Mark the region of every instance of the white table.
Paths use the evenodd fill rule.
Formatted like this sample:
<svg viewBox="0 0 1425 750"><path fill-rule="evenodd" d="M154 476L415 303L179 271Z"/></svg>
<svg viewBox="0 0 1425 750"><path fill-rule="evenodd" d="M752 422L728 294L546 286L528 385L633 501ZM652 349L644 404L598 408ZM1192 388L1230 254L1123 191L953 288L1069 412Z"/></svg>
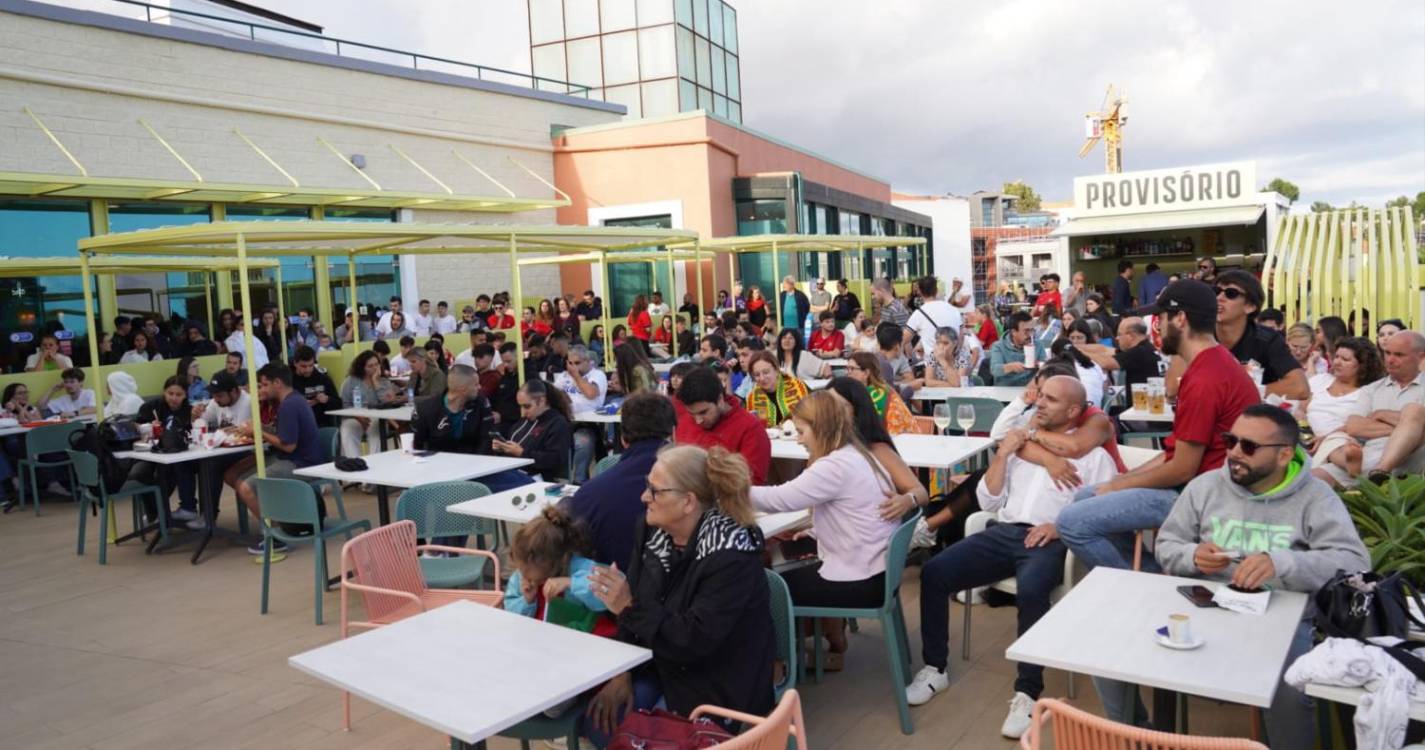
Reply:
<svg viewBox="0 0 1425 750"><path fill-rule="evenodd" d="M836 357L838 358L827 358L822 361L833 368L839 368L843 369L847 367L849 360L845 358Z"/></svg>
<svg viewBox="0 0 1425 750"><path fill-rule="evenodd" d="M205 531L190 559L190 564L197 563L216 530L216 517L217 499L212 492L212 459L248 454L254 451L253 444L239 446L212 448L191 447L187 450L175 453L155 453L151 450L118 451L114 453L115 458L142 461L163 466L172 466L185 463L198 462L197 480L200 509L205 522ZM241 531L246 531L245 509L240 505L235 509L241 521ZM152 552L160 539L156 534L146 551ZM143 531L151 530L147 526Z"/></svg>
<svg viewBox="0 0 1425 750"><path fill-rule="evenodd" d="M1007 659L1262 708L1270 706L1292 640L1308 599L1303 593L1275 591L1265 614L1245 615L1218 608L1197 608L1175 590L1179 586L1202 585L1214 590L1220 584L1203 580L1097 567L1006 650ZM1193 633L1205 640L1204 646L1191 651L1170 650L1157 644L1155 632L1176 612L1191 615Z"/></svg>
<svg viewBox="0 0 1425 750"><path fill-rule="evenodd" d="M289 666L466 743L477 743L653 658L650 650L470 602L458 602L290 657Z"/></svg>
<svg viewBox="0 0 1425 750"><path fill-rule="evenodd" d="M37 426L46 426L54 424L64 424L73 422L88 423L95 423L97 420L94 415L82 415L69 420L45 420L46 424ZM18 426L0 428L0 437L7 437L13 435L24 434L37 427Z"/></svg>
<svg viewBox="0 0 1425 750"><path fill-rule="evenodd" d="M621 414L617 413L611 414L604 414L593 411L587 411L583 412L575 412L573 421L582 423L595 424L617 424L621 423Z"/></svg>
<svg viewBox="0 0 1425 750"><path fill-rule="evenodd" d="M802 381L807 387L809 391L822 390L829 386L831 379L829 378L809 378Z"/></svg>
<svg viewBox="0 0 1425 750"><path fill-rule="evenodd" d="M912 468L949 469L990 448L994 442L990 438L912 434L903 434L893 437L893 441L902 459ZM771 458L806 460L808 456L807 450L793 439L779 438L771 441Z"/></svg>
<svg viewBox="0 0 1425 750"><path fill-rule="evenodd" d="M1305 693L1310 696L1352 706L1358 706L1361 699L1368 692L1361 688L1330 685L1317 683L1307 683L1305 687ZM1408 716L1412 721L1425 721L1425 702L1411 701L1409 705Z"/></svg>
<svg viewBox="0 0 1425 750"><path fill-rule="evenodd" d="M386 409L358 408L345 408L328 411L327 415L345 418L363 418L377 421L379 438L380 443L379 450L384 451L388 440L387 420L399 422L409 422L413 420L414 408L410 404Z"/></svg>
<svg viewBox="0 0 1425 750"><path fill-rule="evenodd" d="M380 523L384 526L390 522L388 487L407 489L423 484L447 481L466 481L533 464L533 460L525 458L454 453L435 453L423 458L398 449L364 456L368 469L364 471L348 472L337 469L334 462L298 469L293 474L303 477L376 485Z"/></svg>
<svg viewBox="0 0 1425 750"><path fill-rule="evenodd" d="M1024 386L968 386L959 388L945 387L928 387L920 389L912 394L913 400L930 401L942 401L951 398L987 398L1005 403L1009 403L1017 399L1024 392Z"/></svg>
<svg viewBox="0 0 1425 750"><path fill-rule="evenodd" d="M1164 413L1160 414L1154 414L1145 410L1140 410L1131 408L1119 414L1119 420L1123 422L1141 422L1164 423L1171 424L1174 420L1174 409L1170 406L1165 406Z"/></svg>

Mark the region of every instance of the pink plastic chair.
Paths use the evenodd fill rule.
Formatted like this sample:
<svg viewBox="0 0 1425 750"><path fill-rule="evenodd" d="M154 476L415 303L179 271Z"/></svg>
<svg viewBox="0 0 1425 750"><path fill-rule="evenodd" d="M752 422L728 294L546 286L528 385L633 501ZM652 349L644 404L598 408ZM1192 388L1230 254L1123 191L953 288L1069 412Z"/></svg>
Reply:
<svg viewBox="0 0 1425 750"><path fill-rule="evenodd" d="M1037 750L1049 746L1045 739L1045 725L1053 721L1052 746L1057 750L1193 750L1269 750L1266 746L1253 740L1238 738L1200 737L1153 731L1115 722L1089 713L1058 699L1039 699L1034 706L1030 730L1021 738L1020 745L1023 750Z"/></svg>
<svg viewBox="0 0 1425 750"><path fill-rule="evenodd" d="M806 735L799 694L794 688L784 692L779 703L769 715L764 718L709 705L698 706L689 717L694 719L708 715L736 720L745 723L749 728L740 735L717 746L731 750L787 750L790 746L800 750L808 750ZM794 738L795 744L789 746L789 738Z"/></svg>
<svg viewBox="0 0 1425 750"><path fill-rule="evenodd" d="M482 604L498 605L504 596L498 588L500 579L499 560L492 552L437 545L418 545L414 521L403 520L359 535L343 544L341 559L341 638L347 638L350 627L375 628L458 601L471 601ZM491 590L467 589L429 589L422 575L418 555L426 550L488 557L492 566L496 588ZM352 621L349 616L349 591L357 591L361 596L367 620ZM343 692L343 729L350 729L350 694Z"/></svg>

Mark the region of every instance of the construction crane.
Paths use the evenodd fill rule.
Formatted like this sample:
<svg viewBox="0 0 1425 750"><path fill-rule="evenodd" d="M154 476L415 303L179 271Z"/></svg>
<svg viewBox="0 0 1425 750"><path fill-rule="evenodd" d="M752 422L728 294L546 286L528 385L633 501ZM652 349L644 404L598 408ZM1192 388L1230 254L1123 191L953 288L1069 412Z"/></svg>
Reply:
<svg viewBox="0 0 1425 750"><path fill-rule="evenodd" d="M1104 142L1106 161L1106 173L1116 174L1122 172L1122 128L1127 122L1126 107L1127 97L1121 93L1116 94L1114 85L1110 84L1099 110L1085 115L1085 141L1078 154L1081 159L1090 152L1101 138Z"/></svg>

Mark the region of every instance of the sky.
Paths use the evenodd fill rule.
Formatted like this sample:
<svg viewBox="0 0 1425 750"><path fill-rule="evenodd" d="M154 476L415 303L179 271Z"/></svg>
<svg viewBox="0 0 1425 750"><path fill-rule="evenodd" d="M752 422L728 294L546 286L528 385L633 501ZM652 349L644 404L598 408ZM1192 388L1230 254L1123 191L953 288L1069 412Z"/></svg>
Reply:
<svg viewBox="0 0 1425 750"><path fill-rule="evenodd" d="M1127 171L1255 159L1260 183L1280 176L1300 186L1299 208L1318 200L1343 206L1354 199L1372 207L1398 195L1425 192L1425 4L1417 0L1369 0L1358 5L1318 0L1160 0L1132 3L1110 0L1012 0L973 4L923 0L733 0L739 17L744 124L885 180L900 192L965 194L1022 178L1048 200L1069 200L1074 177L1103 171L1102 147L1079 159L1084 113L1097 109L1110 82L1129 96L1122 157ZM530 68L525 0L257 0L258 4L325 26L329 35L522 71Z"/></svg>

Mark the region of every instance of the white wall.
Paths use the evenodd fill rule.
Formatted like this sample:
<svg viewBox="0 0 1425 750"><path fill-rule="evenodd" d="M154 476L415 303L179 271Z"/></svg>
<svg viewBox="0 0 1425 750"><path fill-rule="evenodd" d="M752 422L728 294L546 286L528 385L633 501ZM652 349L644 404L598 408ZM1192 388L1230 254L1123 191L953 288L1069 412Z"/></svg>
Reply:
<svg viewBox="0 0 1425 750"><path fill-rule="evenodd" d="M941 196L930 199L900 199L891 201L896 206L932 217L933 241L933 262L936 275L942 282L943 287L948 290L952 279L959 278L965 282L965 291L972 291L972 278L969 199L956 196ZM987 300L975 300L976 305Z"/></svg>

